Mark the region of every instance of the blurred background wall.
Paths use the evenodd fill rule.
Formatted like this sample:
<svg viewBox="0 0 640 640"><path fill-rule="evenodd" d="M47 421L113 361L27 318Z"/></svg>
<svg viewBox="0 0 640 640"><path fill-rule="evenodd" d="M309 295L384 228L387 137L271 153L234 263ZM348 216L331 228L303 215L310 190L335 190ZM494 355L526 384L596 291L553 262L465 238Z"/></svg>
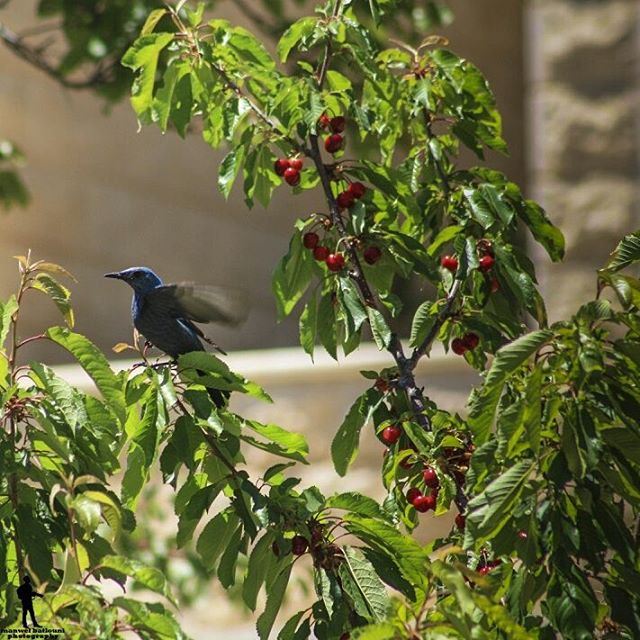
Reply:
<svg viewBox="0 0 640 640"><path fill-rule="evenodd" d="M105 349L132 336L129 317L130 290L122 284L101 278L104 272L144 263L167 279L227 283L247 288L254 303L249 323L237 333L217 331L214 338L228 350L255 350L229 356L232 366L265 386L276 401L271 408L244 401L235 408L259 419L272 420L309 435L314 466L304 482L320 484L329 491L348 486L382 494L378 471L382 448L370 432L363 436L362 456L352 474L338 486L329 459L329 443L351 401L366 385L357 370L389 366L386 356L368 348L339 366L320 356L313 368L299 350L262 351L297 344L296 322L277 324L270 289L270 273L286 248L293 219L323 205L308 195L293 197L287 188L280 189L267 212L259 206L249 212L237 190L226 203L216 190L218 156L194 133L185 143L172 133L163 136L150 126L139 132L131 107L124 102L105 115L103 102L90 93L68 91L0 46L0 134L20 144L29 161L24 174L33 197L30 207L0 217L0 296L5 297L16 287L17 271L12 256L31 248L35 256L65 264L79 279L73 290L78 328ZM562 317L595 291L594 273L621 235L635 229L640 221L637 180L640 169L640 7L637 0L450 0L457 20L444 30L453 48L483 69L495 91L511 152L508 157L491 157L490 162L522 185L527 196L539 199L568 237L566 265L552 268L547 258L534 252L552 319ZM450 410L463 410L466 393L475 380L464 363L438 352L419 372L430 396ZM221 597L210 593L184 618L189 632L196 638L211 637L210 602ZM33 23L33 0L18 0L0 12L0 19L16 29ZM56 310L47 301L34 301L38 312L27 315L22 326L25 336L59 320ZM422 536L431 537L449 528L449 521L426 518ZM228 630L238 622L236 610L217 608L217 622ZM56 363L61 352L38 346L31 355ZM231 2L221 4L230 20L241 20ZM232 637L254 637L249 626Z"/></svg>
<svg viewBox="0 0 640 640"><path fill-rule="evenodd" d="M0 45L0 134L20 145L29 162L23 173L33 196L29 208L1 217L0 252L0 295L7 295L16 285L16 269L12 256L31 248L35 257L60 262L76 275L79 282L73 288L78 331L85 333L105 349L132 336L128 314L130 292L124 284L101 278L105 272L136 265L148 265L170 281L194 279L215 284L231 283L248 289L254 304L249 322L239 333L219 331L215 339L227 349L296 345L297 325L293 320L277 326L270 288L271 271L285 250L293 221L322 204L308 195L294 197L286 187L279 189L267 212L259 205L248 212L238 188L227 203L216 188L217 167L222 155L211 150L195 132L185 142L172 132L162 136L155 127L144 127L138 134L136 119L126 100L104 114L105 104L92 93L65 89ZM514 0L456 0L452 4L458 18L446 32L453 49L475 62L488 76L498 96L512 155L496 159L497 165L519 182L525 180L521 8ZM0 11L0 20L16 31L34 24L34 0L21 0ZM43 302L37 313L24 320L23 332L37 331L43 322L58 322L55 309ZM60 358L60 353L40 344L33 351L34 357ZM222 2L219 8L235 23L244 18L233 10L233 2Z"/></svg>

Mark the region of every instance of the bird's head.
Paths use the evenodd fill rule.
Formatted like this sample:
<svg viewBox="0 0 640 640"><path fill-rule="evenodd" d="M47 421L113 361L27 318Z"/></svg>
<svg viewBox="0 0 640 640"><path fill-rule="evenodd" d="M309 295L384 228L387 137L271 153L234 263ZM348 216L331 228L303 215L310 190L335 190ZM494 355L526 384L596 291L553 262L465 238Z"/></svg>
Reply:
<svg viewBox="0 0 640 640"><path fill-rule="evenodd" d="M151 269L144 267L133 267L118 272L106 273L105 277L113 278L122 280L129 284L137 293L144 293L152 290L161 285L162 281Z"/></svg>

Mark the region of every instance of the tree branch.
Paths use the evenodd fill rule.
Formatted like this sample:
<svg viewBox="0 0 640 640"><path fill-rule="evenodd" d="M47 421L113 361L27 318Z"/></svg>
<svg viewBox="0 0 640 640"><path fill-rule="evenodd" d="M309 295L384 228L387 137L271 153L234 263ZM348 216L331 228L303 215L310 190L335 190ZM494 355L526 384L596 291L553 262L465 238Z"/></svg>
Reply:
<svg viewBox="0 0 640 640"><path fill-rule="evenodd" d="M95 72L87 78L83 80L72 80L67 78L57 69L53 66L35 49L25 44L20 36L1 23L0 24L0 41L8 48L19 57L45 73L66 88L77 89L83 89L92 88L109 80L107 70L114 68L117 63L111 62L107 66L99 65Z"/></svg>

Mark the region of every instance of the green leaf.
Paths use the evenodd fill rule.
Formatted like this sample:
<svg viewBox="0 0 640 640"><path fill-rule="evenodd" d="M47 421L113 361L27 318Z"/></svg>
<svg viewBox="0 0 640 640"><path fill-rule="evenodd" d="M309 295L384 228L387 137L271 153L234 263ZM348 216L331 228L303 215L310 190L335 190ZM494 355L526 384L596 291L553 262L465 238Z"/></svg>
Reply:
<svg viewBox="0 0 640 640"><path fill-rule="evenodd" d="M408 535L404 535L393 526L385 521L371 518L367 518L354 514L348 513L343 517L345 529L363 541L369 546L389 557L397 565L401 572L414 586L419 588L427 582L427 576L425 571L428 561L428 555L418 542Z"/></svg>
<svg viewBox="0 0 640 640"><path fill-rule="evenodd" d="M171 115L173 104L174 93L181 79L190 74L190 66L186 63L174 63L169 66L166 71L163 78L163 85L157 91L153 100L152 116L157 122L164 133L167 129L170 115Z"/></svg>
<svg viewBox="0 0 640 640"><path fill-rule="evenodd" d="M82 394L75 389L64 380L56 375L50 368L40 363L33 362L29 365L36 377L36 382L50 397L55 403L62 413L70 428L75 432L76 427L80 421L87 421L87 415L82 400Z"/></svg>
<svg viewBox="0 0 640 640"><path fill-rule="evenodd" d="M303 610L296 613L288 620L282 628L278 636L278 640L294 640L296 633L295 633L302 618L307 612ZM309 635L305 635L304 638L306 639Z"/></svg>
<svg viewBox="0 0 640 640"><path fill-rule="evenodd" d="M0 302L0 349L4 349L4 344L11 326L12 317L18 309L18 304L15 296L13 295L4 303Z"/></svg>
<svg viewBox="0 0 640 640"><path fill-rule="evenodd" d="M377 502L371 498L356 492L347 492L334 495L328 498L325 504L326 508L339 509L368 517L384 519L387 517L385 513Z"/></svg>
<svg viewBox="0 0 640 640"><path fill-rule="evenodd" d="M127 423L127 431L129 436L135 443L139 445L143 452L145 457L145 467L150 467L157 453L160 430L164 423L163 416L158 407L159 393L157 386L152 386L144 397L143 414L142 419L134 422L135 428L130 430Z"/></svg>
<svg viewBox="0 0 640 640"><path fill-rule="evenodd" d="M273 275L272 288L276 301L278 316L280 320L289 315L305 292L311 280L313 269L313 258L311 252L304 248L299 230L293 236L290 243L288 254L281 259Z"/></svg>
<svg viewBox="0 0 640 640"><path fill-rule="evenodd" d="M565 242L564 237L561 231L551 223L544 210L538 204L531 200L525 200L523 206L518 207L518 212L520 217L525 223L536 240L544 247L551 259L555 262L562 260L565 250Z"/></svg>
<svg viewBox="0 0 640 640"><path fill-rule="evenodd" d="M474 188L468 188L463 190L464 196L469 206L470 211L474 219L485 229L492 227L495 222L495 216L493 210L479 192Z"/></svg>
<svg viewBox="0 0 640 640"><path fill-rule="evenodd" d="M433 241L429 246L427 250L428 254L432 256L435 256L443 245L453 241L456 237L463 229L463 227L456 225L452 225L446 227L441 230Z"/></svg>
<svg viewBox="0 0 640 640"><path fill-rule="evenodd" d="M339 297L347 314L349 321L349 328L351 333L358 331L367 318L367 313L361 300L357 288L350 278L340 278L339 283Z"/></svg>
<svg viewBox="0 0 640 640"><path fill-rule="evenodd" d="M278 576L271 586L267 595L267 601L265 609L258 619L256 627L260 640L267 640L269 636L277 615L280 609L289 580L293 564L290 564L281 570Z"/></svg>
<svg viewBox="0 0 640 640"><path fill-rule="evenodd" d="M292 49L302 42L309 38L314 33L318 20L316 17L303 17L295 22L285 31L277 45L277 53L281 62L286 62Z"/></svg>
<svg viewBox="0 0 640 640"><path fill-rule="evenodd" d="M467 533L476 545L481 545L484 541L496 536L502 528L512 518L514 506L520 499L526 484L536 465L534 460L521 460L513 465L504 473L492 481L480 495L476 496L469 502L467 520Z"/></svg>
<svg viewBox="0 0 640 640"><path fill-rule="evenodd" d="M605 268L608 271L618 271L640 260L640 231L624 236L612 254L612 256Z"/></svg>
<svg viewBox="0 0 640 640"><path fill-rule="evenodd" d="M112 409L121 422L124 422L125 414L125 400L121 382L111 369L106 358L98 348L85 337L62 327L52 327L46 331L45 335L71 353L78 361L83 368L92 379L105 399L110 409Z"/></svg>
<svg viewBox="0 0 640 640"><path fill-rule="evenodd" d="M129 449L127 459L127 467L123 478L122 485L121 499L127 507L132 508L135 506L136 500L148 478L148 469L145 465L145 454L140 446L133 442Z"/></svg>
<svg viewBox="0 0 640 640"><path fill-rule="evenodd" d="M84 491L82 495L100 504L101 512L103 517L112 530L114 540L118 540L122 532L122 516L120 507L113 498L104 492L92 490Z"/></svg>
<svg viewBox="0 0 640 640"><path fill-rule="evenodd" d="M229 197L232 187L244 160L245 150L244 146L239 146L230 150L223 160L220 166L218 181L218 188L225 198Z"/></svg>
<svg viewBox="0 0 640 640"><path fill-rule="evenodd" d="M308 445L304 436L298 433L288 431L274 424L263 424L259 422L251 420L246 420L243 424L271 442L277 445L277 450L279 455L305 463L308 453Z"/></svg>
<svg viewBox="0 0 640 640"><path fill-rule="evenodd" d="M334 466L339 475L344 476L357 454L361 430L371 418L374 412L382 401L383 397L376 389L368 389L365 393L358 397L350 409L334 438L331 447L331 453Z"/></svg>
<svg viewBox="0 0 640 640"><path fill-rule="evenodd" d="M240 522L238 517L232 509L227 509L215 515L208 523L207 523L199 537L197 542L196 549L202 559L204 565L209 571L213 570L216 565L218 559L226 548L232 538L237 533Z"/></svg>
<svg viewBox="0 0 640 640"><path fill-rule="evenodd" d="M155 568L133 559L117 555L109 555L102 558L100 562L103 568L107 568L123 574L132 578L145 588L160 594L166 597L175 603L168 583L163 572Z"/></svg>
<svg viewBox="0 0 640 640"><path fill-rule="evenodd" d="M153 32L159 21L168 13L167 9L162 8L153 10L148 16L142 28L141 32L141 36L147 35Z"/></svg>
<svg viewBox="0 0 640 640"><path fill-rule="evenodd" d="M438 309L437 304L430 301L425 301L417 309L412 322L410 338L410 345L413 349L418 346L424 341L431 331L436 322Z"/></svg>
<svg viewBox="0 0 640 640"><path fill-rule="evenodd" d="M553 337L553 332L546 330L538 330L520 337L498 351L482 386L474 395L471 402L468 423L479 445L488 439L496 410L505 382L528 358Z"/></svg>
<svg viewBox="0 0 640 640"><path fill-rule="evenodd" d="M73 509L78 522L87 534L92 534L96 530L100 523L101 509L98 503L84 496L83 493L70 500L69 507Z"/></svg>
<svg viewBox="0 0 640 640"><path fill-rule="evenodd" d="M182 640L184 636L172 614L159 602L151 603L143 603L123 597L113 598L112 606L129 612L128 621L140 636L162 640Z"/></svg>
<svg viewBox="0 0 640 640"><path fill-rule="evenodd" d="M383 584L378 577L372 564L360 553L350 547L343 547L345 563L340 565L339 572L343 589L350 597L354 604L356 612L366 619L377 622L384 620L390 604L389 597Z"/></svg>
<svg viewBox="0 0 640 640"><path fill-rule="evenodd" d="M336 323L336 316L335 307L331 294L321 296L318 308L318 316L317 321L318 335L320 342L327 352L332 358L337 359L337 346Z"/></svg>
<svg viewBox="0 0 640 640"><path fill-rule="evenodd" d="M151 122L151 115L156 71L160 53L175 37L170 33L150 33L137 39L122 58L122 64L138 73L132 87L132 93L131 104L139 119L144 122Z"/></svg>
<svg viewBox="0 0 640 640"><path fill-rule="evenodd" d="M277 559L272 550L271 547L275 539L275 534L268 532L260 538L252 550L249 558L247 572L242 587L242 596L245 603L253 612L256 609L257 597L267 575L277 563Z"/></svg>
<svg viewBox="0 0 640 640"><path fill-rule="evenodd" d="M306 304L299 320L299 329L300 343L306 353L310 355L313 362L313 357L318 330L318 303L317 296L313 295Z"/></svg>
<svg viewBox="0 0 640 640"><path fill-rule="evenodd" d="M392 336L391 331L384 317L381 312L374 308L367 306L367 312L373 337L379 350L382 350L388 348Z"/></svg>
<svg viewBox="0 0 640 640"><path fill-rule="evenodd" d="M47 273L39 273L36 278L32 281L31 288L38 290L46 294L55 304L64 318L68 326L72 328L74 324L74 317L73 310L69 301L71 295L69 290L58 282Z"/></svg>

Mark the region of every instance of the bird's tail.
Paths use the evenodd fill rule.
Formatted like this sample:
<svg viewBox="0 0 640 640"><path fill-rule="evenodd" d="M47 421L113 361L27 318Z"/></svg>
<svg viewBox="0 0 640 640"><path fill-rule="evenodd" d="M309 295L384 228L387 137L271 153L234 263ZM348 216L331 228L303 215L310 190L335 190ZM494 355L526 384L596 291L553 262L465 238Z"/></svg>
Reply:
<svg viewBox="0 0 640 640"><path fill-rule="evenodd" d="M230 391L226 390L222 390L209 387L207 387L207 391L212 401L217 408L223 408L227 405L230 395ZM202 376L207 376L206 372L197 369L197 373Z"/></svg>

